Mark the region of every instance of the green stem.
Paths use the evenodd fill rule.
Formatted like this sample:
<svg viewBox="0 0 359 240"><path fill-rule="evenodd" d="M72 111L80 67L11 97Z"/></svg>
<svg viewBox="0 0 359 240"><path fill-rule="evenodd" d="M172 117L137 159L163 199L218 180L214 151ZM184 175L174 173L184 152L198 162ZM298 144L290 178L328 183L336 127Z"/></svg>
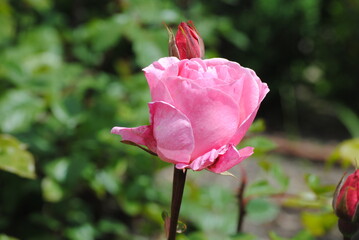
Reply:
<svg viewBox="0 0 359 240"><path fill-rule="evenodd" d="M172 197L171 210L170 226L169 229L168 240L175 240L176 238L177 225L179 216L183 193L186 177L186 170L178 169L174 166L173 181Z"/></svg>

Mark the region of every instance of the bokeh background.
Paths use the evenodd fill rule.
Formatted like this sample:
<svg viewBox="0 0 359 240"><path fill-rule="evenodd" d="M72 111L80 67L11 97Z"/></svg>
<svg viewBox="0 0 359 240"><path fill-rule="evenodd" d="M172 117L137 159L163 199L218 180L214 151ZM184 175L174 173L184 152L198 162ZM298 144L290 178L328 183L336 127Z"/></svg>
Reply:
<svg viewBox="0 0 359 240"><path fill-rule="evenodd" d="M0 227L1 239L8 239L5 235L25 240L47 240L68 239L73 240L118 239L125 240L160 239L163 232L161 213L169 210L171 182L170 166L134 147L121 144L119 136L112 136L109 132L113 126L135 126L148 124L147 103L150 99L146 81L140 69L167 55L168 38L164 23L176 30L177 23L192 19L205 42L207 58L223 57L255 70L262 80L268 83L271 90L262 105L252 134L262 134L250 143L258 146L257 159L247 161L259 161L263 177L269 175L277 181L276 190L272 189L271 181L262 180L253 185L251 194L264 196L287 190L289 178L276 162L275 144L272 138L262 136L279 136L299 142L306 140L340 145L330 159L358 158L359 107L359 0L353 0L106 0L102 1L90 0L0 0L0 168L5 171L0 171ZM181 239L258 239L251 235L231 237L235 232L236 208L235 193L218 185L204 187L196 181L203 175L190 172L197 179L188 181L182 219L187 225L187 233ZM325 237L335 226L333 215L306 215L297 223L299 230L287 239L330 239ZM267 224L275 219L281 207L279 203L259 198L249 208L252 221ZM334 187L321 186L318 178L313 175L305 175L308 189L329 199ZM315 210L330 214L327 201ZM282 239L273 233L265 239ZM34 159L36 176L32 173L31 164ZM296 207L309 207L296 202ZM321 161L316 166L325 167ZM227 177L214 175L216 179ZM307 149L298 149L299 154Z"/></svg>

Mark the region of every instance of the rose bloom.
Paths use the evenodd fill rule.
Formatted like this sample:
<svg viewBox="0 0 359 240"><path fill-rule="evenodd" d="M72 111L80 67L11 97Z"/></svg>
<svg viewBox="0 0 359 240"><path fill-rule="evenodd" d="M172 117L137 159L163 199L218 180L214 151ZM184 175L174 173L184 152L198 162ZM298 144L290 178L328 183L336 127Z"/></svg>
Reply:
<svg viewBox="0 0 359 240"><path fill-rule="evenodd" d="M219 174L226 171L250 156L253 152L253 147L246 147L238 150L234 147L241 141L254 119L262 101L269 90L266 83L261 82L253 70L241 66L237 63L219 58L203 60L196 58L180 60L175 57L166 57L160 59L144 69L145 75L149 84L152 100L149 104L150 120L150 125L133 128L114 127L111 132L122 136L124 142L132 144L145 146L151 151L157 154L162 160L175 164L178 169L188 168L197 171L206 169Z"/></svg>

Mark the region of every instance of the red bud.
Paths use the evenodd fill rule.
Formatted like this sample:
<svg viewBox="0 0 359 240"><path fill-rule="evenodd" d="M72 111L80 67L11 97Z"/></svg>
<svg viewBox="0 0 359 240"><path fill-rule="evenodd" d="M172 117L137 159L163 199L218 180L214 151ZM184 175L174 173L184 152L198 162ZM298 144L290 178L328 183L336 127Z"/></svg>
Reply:
<svg viewBox="0 0 359 240"><path fill-rule="evenodd" d="M180 59L202 58L204 55L204 46L203 41L196 29L192 21L188 21L187 23L183 22L178 26L178 30L175 37L169 29L170 40L169 38L169 55L174 56Z"/></svg>
<svg viewBox="0 0 359 240"><path fill-rule="evenodd" d="M345 180L343 178L338 185L333 199L333 206L336 214L339 218L339 227L343 234L349 235L350 229L358 229L359 223L359 170L357 170L348 176ZM356 233L354 231L352 234Z"/></svg>

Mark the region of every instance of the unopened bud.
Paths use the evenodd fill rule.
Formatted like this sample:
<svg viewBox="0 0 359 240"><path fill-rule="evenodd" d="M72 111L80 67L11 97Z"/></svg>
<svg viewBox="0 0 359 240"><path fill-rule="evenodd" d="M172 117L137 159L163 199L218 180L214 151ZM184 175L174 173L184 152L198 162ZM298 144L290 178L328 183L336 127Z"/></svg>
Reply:
<svg viewBox="0 0 359 240"><path fill-rule="evenodd" d="M188 21L187 23L183 22L178 26L178 30L175 36L170 29L168 29L169 33L169 55L174 56L180 59L203 58L204 54L204 44L202 39L196 29L192 21Z"/></svg>
<svg viewBox="0 0 359 240"><path fill-rule="evenodd" d="M345 179L343 178L338 185L334 195L333 202L333 207L337 216L339 217L339 228L344 236L348 236L353 235L359 228L359 170L357 170L351 174Z"/></svg>

